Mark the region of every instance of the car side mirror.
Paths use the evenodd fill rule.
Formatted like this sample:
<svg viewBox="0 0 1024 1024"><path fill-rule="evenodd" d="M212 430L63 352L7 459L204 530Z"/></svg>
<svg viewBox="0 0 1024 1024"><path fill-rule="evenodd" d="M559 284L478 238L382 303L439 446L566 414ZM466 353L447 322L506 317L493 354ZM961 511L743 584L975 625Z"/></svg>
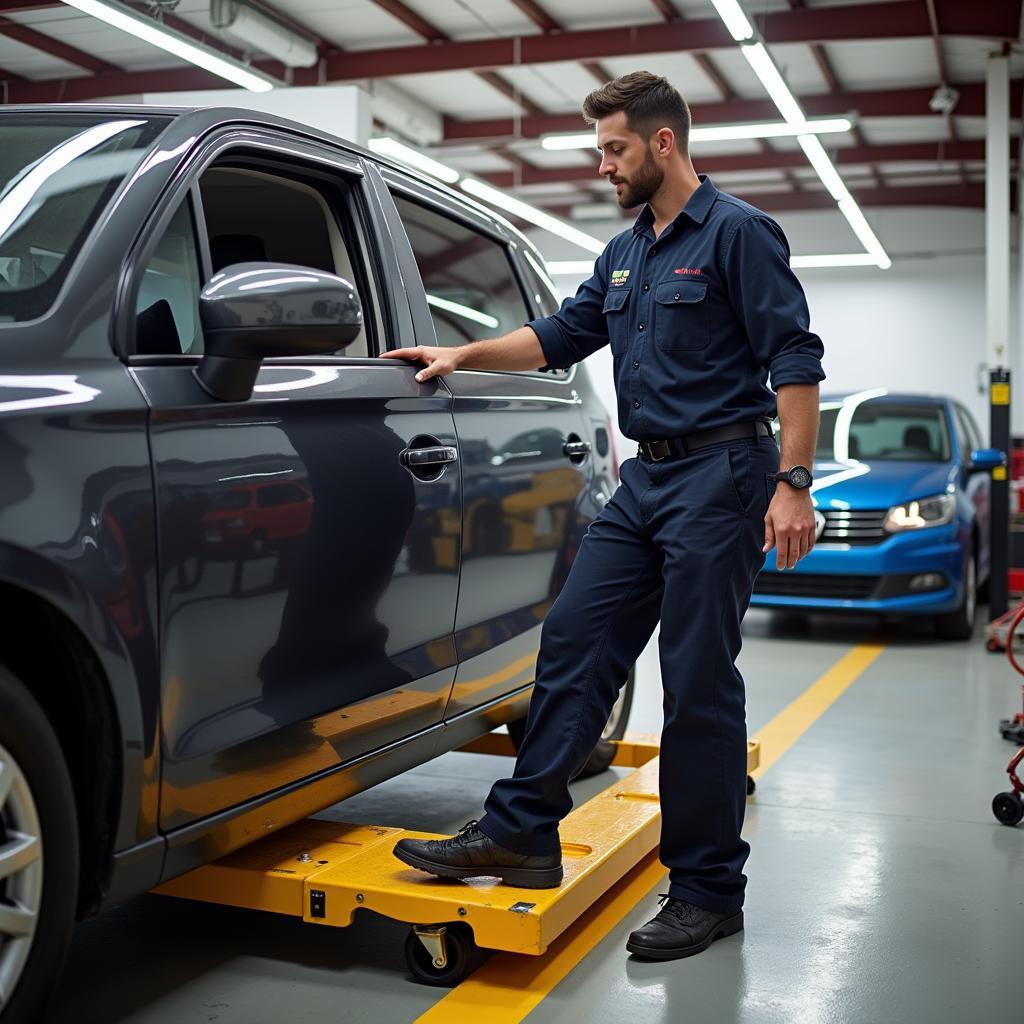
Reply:
<svg viewBox="0 0 1024 1024"><path fill-rule="evenodd" d="M989 448L971 451L969 468L970 472L988 472L1006 464L1006 456L1001 450Z"/></svg>
<svg viewBox="0 0 1024 1024"><path fill-rule="evenodd" d="M341 277L308 267L280 263L252 262L229 265L214 275L200 293L199 304L204 337L204 354L194 373L199 383L210 395L222 401L246 401L251 397L262 359L275 356L312 356L334 352L352 343L362 328L361 304L353 286Z"/></svg>

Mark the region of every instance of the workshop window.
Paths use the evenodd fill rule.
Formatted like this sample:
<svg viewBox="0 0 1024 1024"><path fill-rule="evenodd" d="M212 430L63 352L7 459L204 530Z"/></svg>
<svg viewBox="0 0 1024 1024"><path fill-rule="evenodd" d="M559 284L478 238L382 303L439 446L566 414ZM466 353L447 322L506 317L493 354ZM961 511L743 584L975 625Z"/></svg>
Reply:
<svg viewBox="0 0 1024 1024"><path fill-rule="evenodd" d="M435 211L395 194L394 199L412 246L430 307L439 346L456 347L475 340L497 337L523 325L531 316L517 281L505 245Z"/></svg>

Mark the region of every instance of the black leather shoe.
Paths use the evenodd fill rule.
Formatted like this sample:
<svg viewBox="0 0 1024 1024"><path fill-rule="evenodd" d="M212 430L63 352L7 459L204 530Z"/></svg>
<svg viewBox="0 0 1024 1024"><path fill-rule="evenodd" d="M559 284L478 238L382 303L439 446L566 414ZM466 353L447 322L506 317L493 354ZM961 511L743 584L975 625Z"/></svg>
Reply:
<svg viewBox="0 0 1024 1024"><path fill-rule="evenodd" d="M442 840L426 840L404 839L397 843L393 852L398 859L417 869L447 878L497 877L509 885L527 888L548 888L560 886L563 878L560 852L549 855L524 855L503 848L478 829L476 820L471 820L453 838Z"/></svg>
<svg viewBox="0 0 1024 1024"><path fill-rule="evenodd" d="M717 914L666 894L660 894L662 908L655 918L629 936L626 947L629 952L639 957L654 960L670 960L694 955L706 949L715 941L741 931L743 927L743 911L730 914Z"/></svg>

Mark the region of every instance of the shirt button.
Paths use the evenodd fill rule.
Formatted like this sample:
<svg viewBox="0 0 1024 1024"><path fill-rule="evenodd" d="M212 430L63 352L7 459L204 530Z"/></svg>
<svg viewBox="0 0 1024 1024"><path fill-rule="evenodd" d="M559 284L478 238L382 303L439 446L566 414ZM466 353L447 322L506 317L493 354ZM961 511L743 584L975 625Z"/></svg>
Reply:
<svg viewBox="0 0 1024 1024"><path fill-rule="evenodd" d="M640 365L638 361L634 361L633 363L633 367L635 368L639 368L639 364Z"/></svg>
<svg viewBox="0 0 1024 1024"><path fill-rule="evenodd" d="M638 330L642 332L645 328L645 325L641 322L638 326Z"/></svg>
<svg viewBox="0 0 1024 1024"><path fill-rule="evenodd" d="M643 291L645 291L645 292L650 290L650 286L649 283L644 283L643 287Z"/></svg>
<svg viewBox="0 0 1024 1024"><path fill-rule="evenodd" d="M649 251L649 255L654 257L657 253L657 249L653 246Z"/></svg>
<svg viewBox="0 0 1024 1024"><path fill-rule="evenodd" d="M634 408L639 408L640 406L640 402L641 401L637 400L632 404L634 404Z"/></svg>
<svg viewBox="0 0 1024 1024"><path fill-rule="evenodd" d="M674 299L677 300L681 299L680 298L680 293L678 292L677 291L674 295Z"/></svg>

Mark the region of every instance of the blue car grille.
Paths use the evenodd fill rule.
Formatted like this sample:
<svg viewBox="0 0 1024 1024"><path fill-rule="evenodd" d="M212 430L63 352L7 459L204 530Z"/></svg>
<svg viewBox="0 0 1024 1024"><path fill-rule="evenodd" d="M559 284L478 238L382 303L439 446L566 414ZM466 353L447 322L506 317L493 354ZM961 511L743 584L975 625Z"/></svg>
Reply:
<svg viewBox="0 0 1024 1024"><path fill-rule="evenodd" d="M855 546L867 546L881 543L887 536L884 525L888 510L839 510L821 510L825 520L825 527L818 543L840 543Z"/></svg>
<svg viewBox="0 0 1024 1024"><path fill-rule="evenodd" d="M871 599L878 588L882 578L876 575L843 575L781 572L762 572L756 580L754 591L755 595L801 598L813 598L863 600Z"/></svg>

